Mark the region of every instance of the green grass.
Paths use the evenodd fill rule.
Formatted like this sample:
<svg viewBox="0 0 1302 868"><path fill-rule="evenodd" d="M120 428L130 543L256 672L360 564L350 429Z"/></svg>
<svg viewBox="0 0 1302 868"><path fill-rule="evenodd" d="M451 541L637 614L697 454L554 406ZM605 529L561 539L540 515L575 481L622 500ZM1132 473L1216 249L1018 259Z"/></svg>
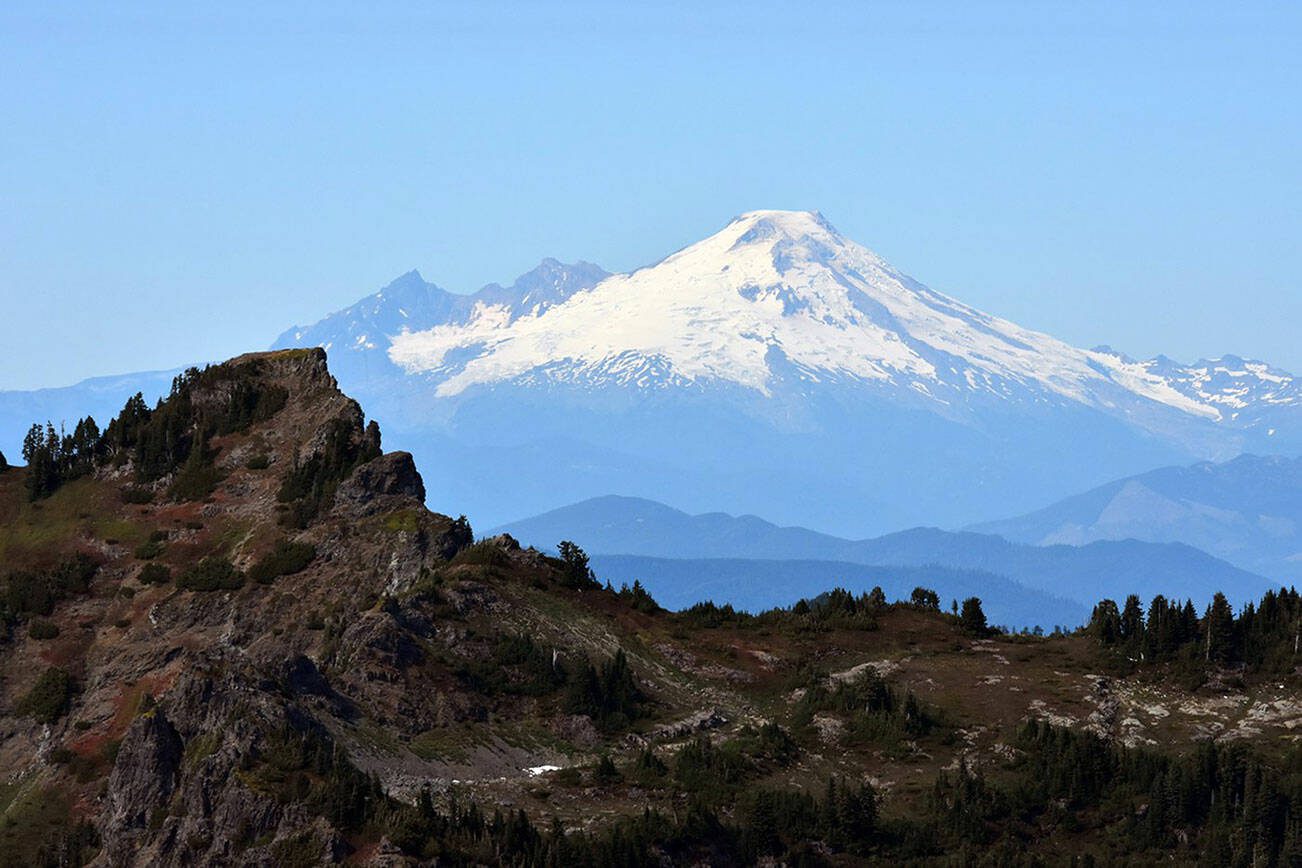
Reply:
<svg viewBox="0 0 1302 868"><path fill-rule="evenodd" d="M353 731L354 736L360 744L378 753L396 755L401 751L401 746L394 736L377 724L369 720L363 720Z"/></svg>
<svg viewBox="0 0 1302 868"><path fill-rule="evenodd" d="M383 527L386 531L394 533L401 532L415 533L419 528L419 520L418 513L414 510L400 510L388 514L383 517Z"/></svg>
<svg viewBox="0 0 1302 868"><path fill-rule="evenodd" d="M246 522L232 521L219 524L212 528L211 544L208 549L209 554L222 554L234 551L247 541L253 534L256 527Z"/></svg>
<svg viewBox="0 0 1302 868"><path fill-rule="evenodd" d="M220 748L223 740L222 734L218 732L206 732L197 735L184 745L184 764L188 767L194 767L213 754Z"/></svg>
<svg viewBox="0 0 1302 868"><path fill-rule="evenodd" d="M491 743L491 737L485 724L465 724L448 727L431 729L413 738L409 745L412 752L424 760L439 760L451 762L461 762L466 760L474 748Z"/></svg>
<svg viewBox="0 0 1302 868"><path fill-rule="evenodd" d="M123 507L115 490L98 481L88 478L76 480L65 485L49 497L33 503L26 501L21 472L4 473L0 485L0 562L15 566L24 565L48 566L52 556L56 561L87 535L103 541L111 539L128 546L135 546L147 540L148 531L141 525L122 516Z"/></svg>
<svg viewBox="0 0 1302 868"><path fill-rule="evenodd" d="M269 359L280 360L298 360L307 359L322 351L316 348L293 348L266 352L265 357Z"/></svg>
<svg viewBox="0 0 1302 868"><path fill-rule="evenodd" d="M0 814L0 868L17 868L41 864L38 854L67 836L73 830L68 796L54 787L38 787L31 781L20 781L11 785L0 785L0 805L4 806ZM90 848L74 847L79 853L73 856L72 864L79 864L95 852Z"/></svg>
<svg viewBox="0 0 1302 868"><path fill-rule="evenodd" d="M11 805L32 786L31 775L22 775L10 781L0 781L0 820L7 816Z"/></svg>

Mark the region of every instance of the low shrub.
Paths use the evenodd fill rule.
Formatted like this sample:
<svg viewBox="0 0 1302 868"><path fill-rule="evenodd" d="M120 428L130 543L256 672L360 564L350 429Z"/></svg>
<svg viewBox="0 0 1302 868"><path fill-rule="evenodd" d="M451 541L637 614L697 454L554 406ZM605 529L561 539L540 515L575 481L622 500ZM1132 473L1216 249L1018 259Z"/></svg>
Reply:
<svg viewBox="0 0 1302 868"><path fill-rule="evenodd" d="M140 560L151 560L162 554L163 548L162 542L152 539L137 546L134 552L134 556Z"/></svg>
<svg viewBox="0 0 1302 868"><path fill-rule="evenodd" d="M510 556L501 546L494 542L488 541L479 541L463 549L456 554L451 563L455 565L471 565L492 567L510 565Z"/></svg>
<svg viewBox="0 0 1302 868"><path fill-rule="evenodd" d="M60 632L58 627L50 621L42 618L36 618L29 624L28 631L30 637L37 640L49 640L57 637Z"/></svg>
<svg viewBox="0 0 1302 868"><path fill-rule="evenodd" d="M316 557L315 547L311 543L279 540L271 551L251 567L248 573L248 577L261 584L270 584L276 577L302 572Z"/></svg>
<svg viewBox="0 0 1302 868"><path fill-rule="evenodd" d="M131 485L124 487L121 492L121 498L124 503L131 504L147 504L152 502L154 496L152 491L149 487Z"/></svg>
<svg viewBox="0 0 1302 868"><path fill-rule="evenodd" d="M244 586L245 576L229 560L213 556L202 558L198 564L181 574L176 581L178 589L198 591L236 590Z"/></svg>
<svg viewBox="0 0 1302 868"><path fill-rule="evenodd" d="M30 717L42 723L51 724L60 719L67 711L70 705L74 689L72 677L67 671L57 667L50 667L40 676L32 687L19 701L15 707L15 713L19 716Z"/></svg>
<svg viewBox="0 0 1302 868"><path fill-rule="evenodd" d="M178 501L200 501L210 496L225 476L212 463L196 462L185 464L176 475L168 490L169 496Z"/></svg>
<svg viewBox="0 0 1302 868"><path fill-rule="evenodd" d="M136 579L142 584L147 585L160 585L165 584L171 581L172 575L170 568L164 565L156 563L148 563L141 570Z"/></svg>
<svg viewBox="0 0 1302 868"><path fill-rule="evenodd" d="M89 590L91 581L98 570L98 562L83 554L78 554L53 569L39 572L17 571L0 576L0 623L4 618L28 614L49 616L57 603L72 596L85 593Z"/></svg>

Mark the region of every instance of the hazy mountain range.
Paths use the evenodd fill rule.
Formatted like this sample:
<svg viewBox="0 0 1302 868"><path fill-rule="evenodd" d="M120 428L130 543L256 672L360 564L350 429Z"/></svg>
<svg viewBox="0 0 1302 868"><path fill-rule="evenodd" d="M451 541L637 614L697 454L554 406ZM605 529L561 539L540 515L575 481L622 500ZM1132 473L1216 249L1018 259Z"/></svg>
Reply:
<svg viewBox="0 0 1302 868"><path fill-rule="evenodd" d="M1083 545L1094 541L1132 538L1157 542L1181 542L1197 546L1221 558L1284 583L1293 584L1302 579L1302 460L1275 456L1244 455L1228 462L1162 468L1116 481L1020 517L976 525L971 530L997 534L1014 541L1044 545L1060 544Z"/></svg>
<svg viewBox="0 0 1302 868"><path fill-rule="evenodd" d="M929 584L947 600L973 594L989 600L992 616L1011 625L1078 623L1098 599L1137 593L1147 600L1156 594L1192 598L1202 606L1218 589L1237 602L1259 597L1272 582L1185 544L1103 540L1083 545L1034 546L1010 542L994 535L920 528L865 540L842 539L798 527L780 527L754 516L736 517L720 513L692 515L646 499L611 496L589 500L494 529L541 548L551 549L562 539L573 539L591 553L603 577L616 582L639 580L669 601L690 601L712 596L762 607L791 603L803 589L846 584L858 591L880 584L906 597L913 584ZM984 583L972 573L999 580ZM896 576L890 568L913 568ZM850 570L847 565L879 568ZM746 564L724 562L746 558Z"/></svg>
<svg viewBox="0 0 1302 868"><path fill-rule="evenodd" d="M1012 629L1041 627L1047 632L1056 626L1073 627L1089 620L1090 606L1027 587L990 572L935 566L880 566L821 560L771 560L748 558L663 558L618 554L593 556L592 564L600 579L618 587L640 581L663 607L679 610L708 599L753 612L791 605L800 598L812 599L833 588L842 587L859 594L880 586L889 601L908 600L914 587L925 587L942 593L942 608L949 612L953 602L976 596L992 623Z"/></svg>

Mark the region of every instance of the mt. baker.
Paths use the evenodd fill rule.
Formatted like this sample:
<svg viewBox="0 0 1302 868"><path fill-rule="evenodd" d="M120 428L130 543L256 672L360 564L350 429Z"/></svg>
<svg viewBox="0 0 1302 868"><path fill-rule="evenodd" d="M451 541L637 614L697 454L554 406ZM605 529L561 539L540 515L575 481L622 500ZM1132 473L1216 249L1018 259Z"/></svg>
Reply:
<svg viewBox="0 0 1302 868"><path fill-rule="evenodd" d="M717 234L633 274L611 276L550 306L540 306L519 317L508 303L476 302L467 320L394 335L387 355L407 372L437 376L436 394L447 398L479 385L521 380L652 387L720 382L737 384L768 396L785 380L907 387L942 408L975 393L1011 399L1058 396L1104 408L1137 398L1210 419L1220 419L1220 408L1175 389L1169 379L1113 353L1084 351L982 313L921 286L860 245L846 240L817 213L762 211L742 215Z"/></svg>
<svg viewBox="0 0 1302 868"><path fill-rule="evenodd" d="M667 501L683 508L739 510L843 533L874 533L914 523L959 523L1037 506L1090 485L1164 463L1302 448L1302 382L1263 363L1229 357L1183 366L1162 357L1141 363L1104 348L1086 351L971 308L915 282L811 212L757 211L740 216L714 235L633 273L610 275L588 263L567 266L550 259L509 287L491 285L470 296L447 293L410 272L377 294L310 327L285 332L274 346L325 345L343 387L358 394L425 466L438 467L448 501L480 509L480 521L504 520L615 491Z"/></svg>

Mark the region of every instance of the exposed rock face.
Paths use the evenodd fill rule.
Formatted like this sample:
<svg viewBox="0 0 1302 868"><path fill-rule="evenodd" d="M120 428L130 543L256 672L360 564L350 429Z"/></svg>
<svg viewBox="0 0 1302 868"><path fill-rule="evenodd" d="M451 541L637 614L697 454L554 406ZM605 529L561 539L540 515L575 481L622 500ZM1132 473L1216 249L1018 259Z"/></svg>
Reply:
<svg viewBox="0 0 1302 868"><path fill-rule="evenodd" d="M175 787L183 755L183 745L180 737L162 709L155 709L137 718L131 726L122 742L109 780L103 832L107 845L106 852L111 863L122 864L128 863L142 836L155 822L155 813L165 809Z"/></svg>
<svg viewBox="0 0 1302 868"><path fill-rule="evenodd" d="M101 828L105 859L109 865L277 865L280 843L292 840L295 853L314 852L320 864L341 860L349 850L337 832L298 803L283 803L264 790L258 771L268 754L277 751L276 739L323 732L315 714L329 715L340 703L313 664L300 658L282 663L279 673L267 672L233 658L216 653L193 665L154 710L136 719L125 737L107 787L105 816ZM286 680L272 681L278 673Z"/></svg>
<svg viewBox="0 0 1302 868"><path fill-rule="evenodd" d="M424 483L409 452L395 452L383 455L357 468L350 477L341 484L336 495L336 503L340 512L353 518L359 518L411 505L394 502L397 500L405 500L423 504L426 494Z"/></svg>
<svg viewBox="0 0 1302 868"><path fill-rule="evenodd" d="M520 543L512 536L506 533L502 533L485 539L483 543L493 545L507 552L517 552L521 550Z"/></svg>
<svg viewBox="0 0 1302 868"><path fill-rule="evenodd" d="M649 739L666 739L686 737L695 733L716 729L725 725L729 722L728 718L720 709L713 708L701 710L683 719L662 725L651 732Z"/></svg>

